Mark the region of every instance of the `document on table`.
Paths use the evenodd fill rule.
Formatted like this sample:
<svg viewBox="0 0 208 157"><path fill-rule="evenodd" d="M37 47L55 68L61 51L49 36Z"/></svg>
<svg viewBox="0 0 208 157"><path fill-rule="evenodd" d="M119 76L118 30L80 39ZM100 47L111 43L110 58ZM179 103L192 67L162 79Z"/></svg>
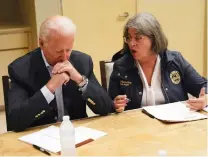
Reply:
<svg viewBox="0 0 208 157"><path fill-rule="evenodd" d="M23 136L17 139L33 145L36 145L48 151L55 153L59 153L61 150L60 142L59 127L53 126L49 126L51 127L46 128L34 133L27 135ZM75 143L76 145L81 143L90 139L95 140L103 136L107 135L107 133L89 128L81 126L76 128L75 129Z"/></svg>
<svg viewBox="0 0 208 157"><path fill-rule="evenodd" d="M208 112L208 104L203 110L207 112Z"/></svg>
<svg viewBox="0 0 208 157"><path fill-rule="evenodd" d="M143 110L152 116L162 121L171 122L176 122L191 121L195 120L206 119L207 117L207 115L204 115L198 112L194 111L190 111L189 108L186 107L185 103L180 102L177 102L173 103L161 105L159 105L153 106L143 107Z"/></svg>

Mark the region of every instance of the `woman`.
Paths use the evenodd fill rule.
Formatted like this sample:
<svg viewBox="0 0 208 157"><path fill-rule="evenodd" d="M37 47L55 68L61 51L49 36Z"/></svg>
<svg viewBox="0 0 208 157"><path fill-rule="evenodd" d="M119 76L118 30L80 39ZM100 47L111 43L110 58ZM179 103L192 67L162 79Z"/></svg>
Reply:
<svg viewBox="0 0 208 157"><path fill-rule="evenodd" d="M198 98L189 99L188 102L190 109L195 110L201 110L205 105L205 91L207 88L207 80L199 75L196 71L182 56L179 52L167 50L168 42L164 34L160 25L154 16L148 13L140 13L129 19L124 28L124 43L123 50L126 54L124 56L115 62L113 71L110 80L109 93L114 102L114 107L117 112L121 112L125 109L126 110L138 108L150 105L155 105L187 100L189 93Z"/></svg>

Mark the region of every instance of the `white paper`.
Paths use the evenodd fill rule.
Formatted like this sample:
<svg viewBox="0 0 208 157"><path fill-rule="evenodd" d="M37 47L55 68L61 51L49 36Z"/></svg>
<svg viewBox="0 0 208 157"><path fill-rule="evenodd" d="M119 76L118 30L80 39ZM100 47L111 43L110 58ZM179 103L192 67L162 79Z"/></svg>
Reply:
<svg viewBox="0 0 208 157"><path fill-rule="evenodd" d="M19 140L23 141L27 143L36 145L44 149L54 153L57 153L61 151L60 140L59 129L60 128L55 126L51 126L47 128L46 128L34 133L20 137ZM82 127L79 127L75 128L75 144L77 144L87 140L91 138L91 139L95 140L103 136L107 135L107 133L100 131L96 130L81 126Z"/></svg>
<svg viewBox="0 0 208 157"><path fill-rule="evenodd" d="M80 127L75 128L75 134L77 135L75 135L77 139L80 137L82 137L84 134L84 136L92 139L95 140L103 136L107 135L107 133L100 131L85 127L82 126Z"/></svg>
<svg viewBox="0 0 208 157"><path fill-rule="evenodd" d="M208 106L203 109L203 110L207 112L208 112Z"/></svg>
<svg viewBox="0 0 208 157"><path fill-rule="evenodd" d="M24 136L20 137L19 140L23 141L30 144L36 145L38 146L54 153L58 153L61 150L59 136L59 128L54 126L51 126L47 128L34 133Z"/></svg>
<svg viewBox="0 0 208 157"><path fill-rule="evenodd" d="M191 121L196 120L203 119L207 118L207 116L200 113L194 111L190 111L189 108L187 108L185 104L180 102L177 102L168 104L153 106L143 107L143 109L147 111L150 114L156 118L163 121L174 122Z"/></svg>

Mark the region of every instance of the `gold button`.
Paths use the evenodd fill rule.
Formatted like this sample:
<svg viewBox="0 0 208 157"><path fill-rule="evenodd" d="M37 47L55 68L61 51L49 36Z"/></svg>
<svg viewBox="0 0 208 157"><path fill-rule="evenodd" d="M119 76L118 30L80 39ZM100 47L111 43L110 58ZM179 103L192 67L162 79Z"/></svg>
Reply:
<svg viewBox="0 0 208 157"><path fill-rule="evenodd" d="M95 105L95 103L92 99L88 98L87 101L91 103L93 105Z"/></svg>

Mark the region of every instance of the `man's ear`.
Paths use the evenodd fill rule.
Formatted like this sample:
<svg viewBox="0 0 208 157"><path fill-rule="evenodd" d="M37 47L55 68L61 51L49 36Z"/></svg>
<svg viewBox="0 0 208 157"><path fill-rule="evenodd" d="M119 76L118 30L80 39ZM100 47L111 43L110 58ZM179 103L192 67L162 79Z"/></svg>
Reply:
<svg viewBox="0 0 208 157"><path fill-rule="evenodd" d="M44 45L44 44L43 40L39 38L39 45L42 49Z"/></svg>

